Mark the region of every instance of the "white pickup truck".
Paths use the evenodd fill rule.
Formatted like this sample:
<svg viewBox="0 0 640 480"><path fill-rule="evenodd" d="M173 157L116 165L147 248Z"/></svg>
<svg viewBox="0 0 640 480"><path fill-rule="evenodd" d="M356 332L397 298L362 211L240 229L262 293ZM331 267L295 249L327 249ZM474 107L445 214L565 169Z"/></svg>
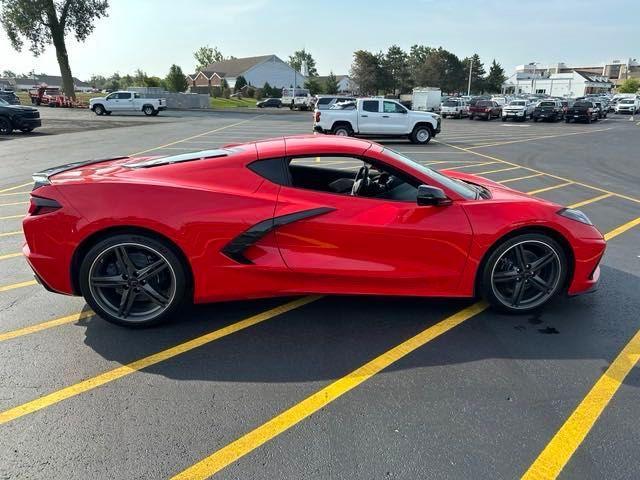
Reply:
<svg viewBox="0 0 640 480"><path fill-rule="evenodd" d="M332 108L328 110L315 110L314 115L314 131L321 133L328 133L345 136L367 136L408 137L413 143L426 144L441 131L441 119L439 115L429 112L421 112L409 110L396 101L376 98L362 98L350 104L344 104L337 108Z"/></svg>
<svg viewBox="0 0 640 480"><path fill-rule="evenodd" d="M167 108L166 98L141 98L139 93L128 91L116 91L104 97L91 98L89 104L90 109L97 115L109 115L113 112L135 111L142 112L148 116L150 115L155 116L161 111Z"/></svg>

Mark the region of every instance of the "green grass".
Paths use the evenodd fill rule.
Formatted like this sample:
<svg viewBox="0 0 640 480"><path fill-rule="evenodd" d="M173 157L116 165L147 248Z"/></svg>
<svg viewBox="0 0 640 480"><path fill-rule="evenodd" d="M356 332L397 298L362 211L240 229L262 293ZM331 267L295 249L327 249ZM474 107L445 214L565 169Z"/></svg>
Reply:
<svg viewBox="0 0 640 480"><path fill-rule="evenodd" d="M211 108L239 108L256 107L256 99L252 98L233 99L217 98L210 98L210 104Z"/></svg>

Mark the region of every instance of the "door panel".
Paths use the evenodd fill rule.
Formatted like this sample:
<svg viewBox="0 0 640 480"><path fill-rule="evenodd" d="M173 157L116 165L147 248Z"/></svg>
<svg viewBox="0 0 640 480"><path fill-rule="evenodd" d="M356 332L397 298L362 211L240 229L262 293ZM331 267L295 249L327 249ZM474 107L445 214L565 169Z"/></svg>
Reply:
<svg viewBox="0 0 640 480"><path fill-rule="evenodd" d="M418 206L411 202L390 201L325 193L282 186L276 208L276 217L299 211L322 207L334 209L321 215L284 225L276 230L276 239L282 256L288 268L298 273L305 273L301 290L343 293L362 293L436 295L455 294L467 258L472 234L468 220L460 205L454 204L446 207Z"/></svg>
<svg viewBox="0 0 640 480"><path fill-rule="evenodd" d="M379 133L381 129L382 112L380 114L380 101L375 100L367 100L362 102L362 108L358 109L357 113L358 115L358 129L360 133L366 134ZM367 105L371 105L375 102L377 105L377 111L370 111L364 109Z"/></svg>

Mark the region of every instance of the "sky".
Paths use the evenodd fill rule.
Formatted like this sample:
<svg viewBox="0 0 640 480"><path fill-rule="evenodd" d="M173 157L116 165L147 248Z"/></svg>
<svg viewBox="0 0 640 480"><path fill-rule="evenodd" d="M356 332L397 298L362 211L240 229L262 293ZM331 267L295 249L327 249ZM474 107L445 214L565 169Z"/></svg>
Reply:
<svg viewBox="0 0 640 480"><path fill-rule="evenodd" d="M595 0L421 0L367 1L235 0L191 0L181 3L174 0L110 0L109 17L97 20L93 34L81 45L70 35L67 44L73 75L83 80L89 79L92 74L132 73L139 68L151 75L165 76L172 63L180 65L186 74L195 70L194 51L202 45L217 46L224 55L238 57L275 54L285 61L293 51L305 48L315 57L319 74L348 74L354 50L381 51L395 44L407 50L414 44L443 47L462 58L477 52L487 68L494 57L510 75L516 65L532 62L547 64L562 62L572 65L596 65L615 59L640 58L640 0L626 0L608 3ZM19 73L35 72L60 75L52 45L35 58L26 47L20 52L13 50L4 31L0 26L0 72L6 69Z"/></svg>

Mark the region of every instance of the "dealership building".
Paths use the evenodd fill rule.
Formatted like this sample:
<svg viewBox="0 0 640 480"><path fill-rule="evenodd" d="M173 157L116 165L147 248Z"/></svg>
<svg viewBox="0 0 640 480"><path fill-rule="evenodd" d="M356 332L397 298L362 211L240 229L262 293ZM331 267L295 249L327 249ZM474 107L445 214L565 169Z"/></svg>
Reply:
<svg viewBox="0 0 640 480"><path fill-rule="evenodd" d="M539 73L517 72L505 81L502 88L503 93L508 94L544 94L552 96L573 98L593 94L610 92L613 86L613 84L607 76L592 74L572 69L569 73Z"/></svg>

